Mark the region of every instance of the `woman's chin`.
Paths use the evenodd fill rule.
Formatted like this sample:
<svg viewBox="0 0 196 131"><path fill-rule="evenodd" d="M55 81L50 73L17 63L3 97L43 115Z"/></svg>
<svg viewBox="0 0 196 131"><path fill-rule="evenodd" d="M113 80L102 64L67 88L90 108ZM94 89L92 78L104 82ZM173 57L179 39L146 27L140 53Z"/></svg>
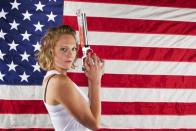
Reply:
<svg viewBox="0 0 196 131"><path fill-rule="evenodd" d="M68 70L70 70L72 66L72 64L63 64L62 66L61 64L61 69Z"/></svg>
<svg viewBox="0 0 196 131"><path fill-rule="evenodd" d="M70 70L71 68L71 66L65 66L64 69L66 70Z"/></svg>

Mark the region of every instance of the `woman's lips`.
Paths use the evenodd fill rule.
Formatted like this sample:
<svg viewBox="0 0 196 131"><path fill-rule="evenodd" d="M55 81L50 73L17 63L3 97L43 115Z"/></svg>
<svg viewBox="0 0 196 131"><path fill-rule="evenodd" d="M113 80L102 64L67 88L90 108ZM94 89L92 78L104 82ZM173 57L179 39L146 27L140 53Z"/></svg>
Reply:
<svg viewBox="0 0 196 131"><path fill-rule="evenodd" d="M73 61L64 61L67 63L71 63Z"/></svg>

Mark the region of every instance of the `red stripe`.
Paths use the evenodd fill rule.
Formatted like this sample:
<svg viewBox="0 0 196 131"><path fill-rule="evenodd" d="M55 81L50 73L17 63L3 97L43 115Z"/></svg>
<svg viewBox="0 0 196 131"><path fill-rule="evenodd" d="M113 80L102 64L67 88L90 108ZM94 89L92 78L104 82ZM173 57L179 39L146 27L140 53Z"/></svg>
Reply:
<svg viewBox="0 0 196 131"><path fill-rule="evenodd" d="M196 23L194 22L189 22L173 21L155 20L151 20L131 19L123 19L111 18L91 17L87 17L88 25L88 30L91 31L96 31L115 32L138 33L161 34L165 34L192 35L196 35L196 27L195 29ZM66 24L70 25L75 29L77 30L77 23L76 16L64 16L64 24Z"/></svg>
<svg viewBox="0 0 196 131"><path fill-rule="evenodd" d="M184 128L178 129L170 129L172 128L168 129L111 129L104 128L97 130L100 131L196 131L196 129L192 129L186 128L182 129Z"/></svg>
<svg viewBox="0 0 196 131"><path fill-rule="evenodd" d="M0 100L0 104L1 106L0 110L0 114L43 114L41 113L46 114L47 112L47 111L43 103L43 101L39 100Z"/></svg>
<svg viewBox="0 0 196 131"><path fill-rule="evenodd" d="M189 1L185 0L160 0L162 1L158 0L65 0L63 1L79 2L83 2L98 3L119 4L124 4L137 5L154 6L158 6L171 7L188 8L194 8L195 10L196 6L196 1L194 0L187 0Z"/></svg>
<svg viewBox="0 0 196 131"><path fill-rule="evenodd" d="M166 75L134 75L112 74L104 74L102 80L102 87L109 87L116 88L114 87L129 88L169 88L196 89L196 76L178 76L170 75L172 76ZM80 86L87 86L87 80L84 74L82 73L70 73L67 75L69 75L74 82L75 82Z"/></svg>
<svg viewBox="0 0 196 131"><path fill-rule="evenodd" d="M107 115L156 115L195 115L196 113L196 103L178 103L150 102L102 102L102 114ZM15 100L0 100L1 107L0 110L0 114L47 114L47 112L45 108L42 100Z"/></svg>
<svg viewBox="0 0 196 131"><path fill-rule="evenodd" d="M54 131L54 129L48 128L31 128L25 127L27 128L11 128L7 129L3 128L0 128L1 131Z"/></svg>
<svg viewBox="0 0 196 131"><path fill-rule="evenodd" d="M114 46L104 46L98 45L96 46L91 46L91 47L97 55L104 59L121 60L129 60L148 61L168 61L187 62L196 62L196 49L188 49L170 48L162 48L144 47L132 47ZM82 52L80 50L79 55L80 58L82 56Z"/></svg>
<svg viewBox="0 0 196 131"><path fill-rule="evenodd" d="M102 110L102 114L109 115L114 115L112 114L119 115L195 115L196 113L196 103L175 103L157 102L102 102L102 106L103 106Z"/></svg>

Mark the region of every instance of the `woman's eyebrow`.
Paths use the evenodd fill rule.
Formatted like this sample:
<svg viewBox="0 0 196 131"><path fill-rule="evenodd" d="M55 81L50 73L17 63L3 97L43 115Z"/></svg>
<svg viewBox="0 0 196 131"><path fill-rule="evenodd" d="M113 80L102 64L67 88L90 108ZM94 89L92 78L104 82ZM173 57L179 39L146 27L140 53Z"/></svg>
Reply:
<svg viewBox="0 0 196 131"><path fill-rule="evenodd" d="M78 47L74 45L72 46L62 45L59 47L69 47L73 48L74 47Z"/></svg>
<svg viewBox="0 0 196 131"><path fill-rule="evenodd" d="M74 45L74 46L78 43L68 43L64 42L66 43L62 43L62 45L66 46L71 45L69 46Z"/></svg>

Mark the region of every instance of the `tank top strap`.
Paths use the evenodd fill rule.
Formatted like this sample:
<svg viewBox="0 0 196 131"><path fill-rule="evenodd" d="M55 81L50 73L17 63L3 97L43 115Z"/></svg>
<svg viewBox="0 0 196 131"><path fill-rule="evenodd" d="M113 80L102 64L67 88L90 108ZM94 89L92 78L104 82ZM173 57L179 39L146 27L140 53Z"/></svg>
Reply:
<svg viewBox="0 0 196 131"><path fill-rule="evenodd" d="M46 104L46 99L47 87L50 79L54 76L61 73L57 72L59 71L53 70L49 70L51 71L48 71L44 77L44 79L47 77L49 77L47 81L44 93L44 101Z"/></svg>
<svg viewBox="0 0 196 131"><path fill-rule="evenodd" d="M46 98L47 88L49 81L52 77L56 75L57 74L54 74L50 76L47 81L44 93L44 101L46 104Z"/></svg>

